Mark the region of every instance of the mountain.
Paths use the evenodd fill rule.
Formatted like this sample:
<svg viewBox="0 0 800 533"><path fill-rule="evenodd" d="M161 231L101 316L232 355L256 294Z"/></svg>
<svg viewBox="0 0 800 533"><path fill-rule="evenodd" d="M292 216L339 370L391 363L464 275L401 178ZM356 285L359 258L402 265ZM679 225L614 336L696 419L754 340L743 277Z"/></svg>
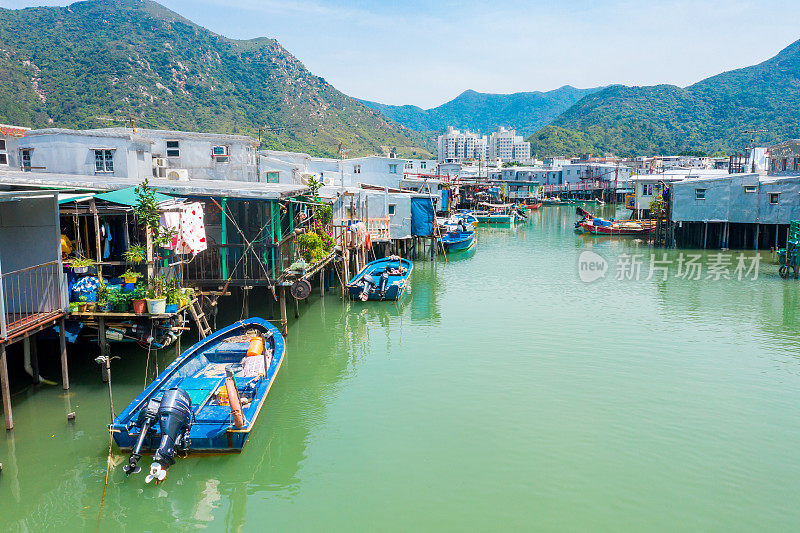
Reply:
<svg viewBox="0 0 800 533"><path fill-rule="evenodd" d="M314 75L274 39L233 40L210 32L151 0L90 0L63 7L45 7L16 10L0 9L0 122L36 127L53 126L79 128L108 127L132 114L141 125L150 127L258 135L260 125L272 128L264 134L264 147L304 151L317 155L335 156L340 142L349 150L348 155L379 153L396 147L399 154L427 157L432 146L431 140L385 117L335 89L322 78Z"/></svg>
<svg viewBox="0 0 800 533"><path fill-rule="evenodd" d="M385 116L410 128L422 132L443 130L448 126L487 133L496 130L501 126L516 128L523 135L529 134L548 124L560 114L585 96L597 92L601 88L589 89L579 89L569 86L564 86L558 89L546 92L525 92L509 94L495 94L481 93L471 90L465 91L454 99L437 107L426 110L412 105L396 106L361 100L364 104L381 112Z"/></svg>
<svg viewBox="0 0 800 533"><path fill-rule="evenodd" d="M671 85L632 87L619 85L608 87L579 101L556 118L553 123L531 136L532 150L540 156L611 152L623 156L673 154L688 150L736 152L741 152L753 137L762 145L800 136L800 41L796 41L769 60L756 65L716 75L684 88ZM750 133L745 131L762 130L766 132Z"/></svg>

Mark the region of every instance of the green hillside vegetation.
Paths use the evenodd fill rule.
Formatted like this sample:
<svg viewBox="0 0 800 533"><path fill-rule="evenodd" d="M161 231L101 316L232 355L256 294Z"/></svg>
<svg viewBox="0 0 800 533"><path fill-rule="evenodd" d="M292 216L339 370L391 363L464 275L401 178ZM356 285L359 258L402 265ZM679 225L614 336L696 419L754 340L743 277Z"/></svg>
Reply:
<svg viewBox="0 0 800 533"><path fill-rule="evenodd" d="M554 120L553 127L544 128L530 137L533 152L540 156L577 154L576 149L590 151L595 154L612 153L624 156L674 154L689 151L738 153L742 151L753 136L759 144L765 145L800 136L800 40L763 63L711 77L685 88L668 85L641 87L613 86L585 97ZM761 129L767 132L754 134L746 131Z"/></svg>
<svg viewBox="0 0 800 533"><path fill-rule="evenodd" d="M313 75L274 39L234 40L209 32L151 0L88 0L65 8L46 7L17 10L0 9L0 116L2 122L37 127L95 128L117 125L97 118L134 116L142 126L185 130L257 135L259 126L282 127L282 131L265 133L264 147L308 152L314 155L335 156L340 142L350 149L348 155L382 153L396 147L398 154L428 157L433 146L432 140L385 117L338 91L323 79Z"/></svg>
<svg viewBox="0 0 800 533"><path fill-rule="evenodd" d="M487 133L495 131L501 126L515 128L519 134L527 135L548 124L560 114L585 96L596 92L601 89L579 89L569 86L565 86L548 92L525 92L509 94L490 94L467 90L454 99L437 107L426 110L412 105L394 106L361 100L366 105L378 110L387 117L417 131L426 132L443 130L448 126Z"/></svg>

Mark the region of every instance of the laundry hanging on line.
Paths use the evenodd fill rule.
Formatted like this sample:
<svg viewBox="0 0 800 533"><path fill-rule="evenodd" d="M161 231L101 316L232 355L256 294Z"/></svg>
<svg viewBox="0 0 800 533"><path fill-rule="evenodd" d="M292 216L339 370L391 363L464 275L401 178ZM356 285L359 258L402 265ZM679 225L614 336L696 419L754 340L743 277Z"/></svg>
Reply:
<svg viewBox="0 0 800 533"><path fill-rule="evenodd" d="M203 206L199 201L194 203L183 204L174 210L162 212L160 222L162 227L173 231L172 239L164 248L174 250L176 254L182 255L190 253L194 255L207 249L206 235L204 223Z"/></svg>

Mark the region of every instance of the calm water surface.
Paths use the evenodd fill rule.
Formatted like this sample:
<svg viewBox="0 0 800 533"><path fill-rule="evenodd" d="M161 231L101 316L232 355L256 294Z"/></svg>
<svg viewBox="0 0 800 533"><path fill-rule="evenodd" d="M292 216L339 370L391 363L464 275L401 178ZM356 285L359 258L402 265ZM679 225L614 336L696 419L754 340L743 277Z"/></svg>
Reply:
<svg viewBox="0 0 800 533"><path fill-rule="evenodd" d="M641 253L647 259L652 250L637 240L574 235L574 209L546 207L517 229L480 229L477 249L447 262L416 261L409 295L400 303L345 304L332 296L301 305L301 319L291 322L287 358L243 454L181 459L161 486L146 486L142 475L126 480L116 452L100 521L98 515L106 471L108 400L87 346L70 352L72 389L67 397L59 388L26 389L14 396L16 430L0 438L0 527L4 530L177 530L206 527L213 530L507 529L582 530L800 530L800 357L800 294L797 283L781 280L765 252L758 280L698 280L647 278L646 260L640 281L611 279L621 255ZM119 412L144 386L145 351L116 348L123 359L113 361L115 406ZM578 255L588 249L600 254L611 266L607 278L587 285L578 279ZM65 423L65 412L77 411L75 425ZM161 353L161 369L174 354ZM45 367L58 376L56 363Z"/></svg>

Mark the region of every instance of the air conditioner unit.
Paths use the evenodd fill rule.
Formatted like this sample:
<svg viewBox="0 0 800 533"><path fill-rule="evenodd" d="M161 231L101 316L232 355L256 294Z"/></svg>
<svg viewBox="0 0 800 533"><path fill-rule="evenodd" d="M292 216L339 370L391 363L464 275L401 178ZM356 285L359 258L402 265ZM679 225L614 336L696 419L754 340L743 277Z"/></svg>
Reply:
<svg viewBox="0 0 800 533"><path fill-rule="evenodd" d="M170 180L179 181L188 181L189 179L188 169L169 169L166 174L166 178Z"/></svg>

